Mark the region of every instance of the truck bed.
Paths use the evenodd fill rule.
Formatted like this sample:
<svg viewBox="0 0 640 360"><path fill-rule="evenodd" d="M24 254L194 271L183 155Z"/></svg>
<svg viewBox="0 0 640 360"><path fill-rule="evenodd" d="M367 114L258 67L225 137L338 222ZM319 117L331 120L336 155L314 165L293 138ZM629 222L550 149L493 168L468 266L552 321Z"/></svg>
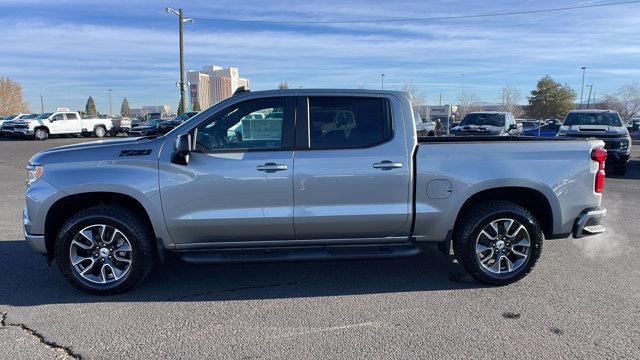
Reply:
<svg viewBox="0 0 640 360"><path fill-rule="evenodd" d="M453 142L457 143L464 142L507 142L511 141L516 142L527 142L550 141L566 141L577 140L572 138L559 137L553 138L546 137L520 136L446 136L436 137L430 136L424 137L418 137L418 143L449 143Z"/></svg>

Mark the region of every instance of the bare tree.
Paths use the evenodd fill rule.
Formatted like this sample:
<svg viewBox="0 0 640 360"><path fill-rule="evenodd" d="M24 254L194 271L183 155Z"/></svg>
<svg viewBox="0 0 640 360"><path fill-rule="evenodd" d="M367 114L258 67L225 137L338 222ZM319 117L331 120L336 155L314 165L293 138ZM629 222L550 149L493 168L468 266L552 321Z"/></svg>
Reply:
<svg viewBox="0 0 640 360"><path fill-rule="evenodd" d="M520 91L516 88L509 85L507 85L502 88L502 102L500 106L500 111L509 112L513 114L516 118L522 116L524 112L522 106L518 105L522 99Z"/></svg>
<svg viewBox="0 0 640 360"><path fill-rule="evenodd" d="M458 97L458 108L456 117L456 121L460 121L469 113L482 110L477 94L470 92L465 92Z"/></svg>
<svg viewBox="0 0 640 360"><path fill-rule="evenodd" d="M407 83L409 84L405 84L401 87L401 91L408 93L410 96L413 109L414 113L418 114L422 118L426 118L426 105L427 101L426 96L419 88L412 83Z"/></svg>
<svg viewBox="0 0 640 360"><path fill-rule="evenodd" d="M279 82L278 89L282 90L289 89L289 84L286 82L281 82L280 84Z"/></svg>
<svg viewBox="0 0 640 360"><path fill-rule="evenodd" d="M636 82L628 84L620 88L613 94L605 94L603 98L606 105L607 109L616 110L625 121L633 118L640 114L640 86Z"/></svg>
<svg viewBox="0 0 640 360"><path fill-rule="evenodd" d="M30 111L28 104L23 98L22 87L19 83L12 80L6 77L2 77L0 80L0 115L6 115L18 113L26 113Z"/></svg>

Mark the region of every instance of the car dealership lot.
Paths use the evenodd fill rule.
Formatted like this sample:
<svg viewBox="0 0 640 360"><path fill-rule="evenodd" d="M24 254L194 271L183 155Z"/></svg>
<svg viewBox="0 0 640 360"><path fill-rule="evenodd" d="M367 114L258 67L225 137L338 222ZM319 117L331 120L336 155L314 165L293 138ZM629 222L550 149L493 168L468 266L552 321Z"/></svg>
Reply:
<svg viewBox="0 0 640 360"><path fill-rule="evenodd" d="M210 357L232 358L321 357L494 357L539 358L544 356L563 357L636 357L640 350L640 246L637 241L640 198L640 147L636 143L627 175L606 180L604 205L609 209L606 235L578 240L548 241L534 272L520 282L506 287L488 287L465 277L462 267L432 248L413 259L331 262L190 266L173 260L157 269L141 286L129 293L107 297L89 296L74 289L62 278L56 267L48 267L44 258L32 252L24 241L21 226L25 170L27 159L40 149L92 139L61 138L42 142L0 139L0 313L5 313L0 331L0 358L51 358L77 355L85 358Z"/></svg>

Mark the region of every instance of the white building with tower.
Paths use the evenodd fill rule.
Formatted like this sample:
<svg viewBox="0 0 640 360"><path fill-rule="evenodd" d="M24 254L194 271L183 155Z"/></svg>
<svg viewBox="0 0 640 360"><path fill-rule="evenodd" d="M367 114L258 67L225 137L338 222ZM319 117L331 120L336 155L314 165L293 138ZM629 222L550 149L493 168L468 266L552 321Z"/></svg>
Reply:
<svg viewBox="0 0 640 360"><path fill-rule="evenodd" d="M226 98L231 97L236 90L241 87L248 89L250 84L248 79L240 78L239 76L238 69L233 67L225 68L213 65L203 66L201 71L191 70L188 73L188 80L190 84L189 92L191 108L198 102L201 110L203 110Z"/></svg>

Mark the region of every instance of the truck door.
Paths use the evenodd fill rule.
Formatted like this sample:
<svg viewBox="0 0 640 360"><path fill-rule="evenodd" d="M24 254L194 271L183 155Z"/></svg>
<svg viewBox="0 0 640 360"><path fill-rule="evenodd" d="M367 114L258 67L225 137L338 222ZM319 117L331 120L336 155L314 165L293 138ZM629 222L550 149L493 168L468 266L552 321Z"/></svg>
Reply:
<svg viewBox="0 0 640 360"><path fill-rule="evenodd" d="M190 130L195 141L187 165L174 164L169 161L173 143L165 143L160 161L160 187L163 210L167 227L177 247L182 249L203 248L215 243L235 244L246 241L289 240L294 238L293 219L293 128L295 104L295 97L270 97L247 100L229 106L204 119L194 128Z"/></svg>
<svg viewBox="0 0 640 360"><path fill-rule="evenodd" d="M294 223L297 239L348 239L387 238L391 240L406 238L410 231L410 216L411 172L410 156L405 138L403 116L400 103L395 97L338 96L332 97L299 97L297 125L294 180Z"/></svg>
<svg viewBox="0 0 640 360"><path fill-rule="evenodd" d="M66 129L65 118L63 113L56 113L50 117L48 126L50 134L61 134L66 133Z"/></svg>
<svg viewBox="0 0 640 360"><path fill-rule="evenodd" d="M78 115L77 113L65 113L66 120L64 121L65 125L65 132L68 133L81 133L82 129L81 124L81 120Z"/></svg>

